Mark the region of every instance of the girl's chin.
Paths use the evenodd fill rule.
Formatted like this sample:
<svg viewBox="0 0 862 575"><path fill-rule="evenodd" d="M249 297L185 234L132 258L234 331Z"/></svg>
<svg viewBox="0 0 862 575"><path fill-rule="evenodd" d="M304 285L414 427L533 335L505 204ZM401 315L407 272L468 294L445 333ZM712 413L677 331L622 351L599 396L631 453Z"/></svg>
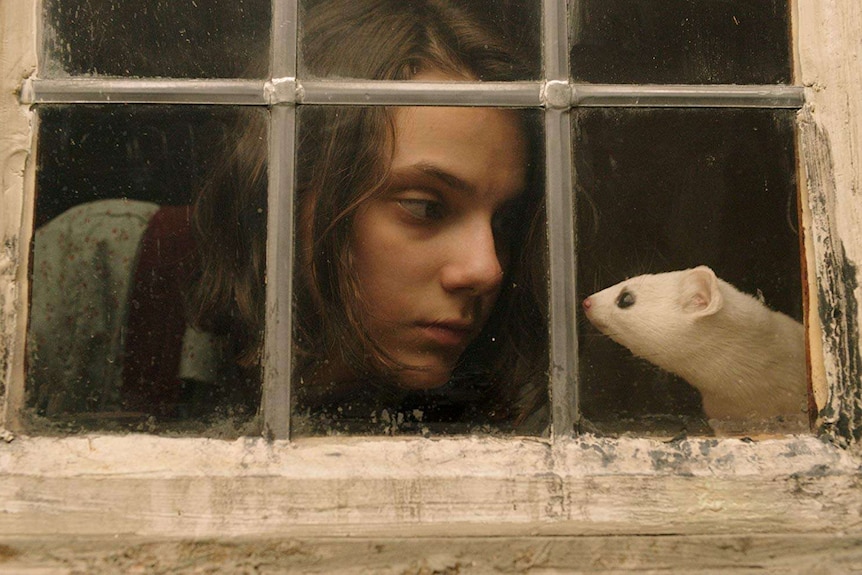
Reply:
<svg viewBox="0 0 862 575"><path fill-rule="evenodd" d="M412 391L430 390L438 388L446 384L451 377L453 369L437 367L429 367L427 368L408 368L398 373L397 384L401 389Z"/></svg>

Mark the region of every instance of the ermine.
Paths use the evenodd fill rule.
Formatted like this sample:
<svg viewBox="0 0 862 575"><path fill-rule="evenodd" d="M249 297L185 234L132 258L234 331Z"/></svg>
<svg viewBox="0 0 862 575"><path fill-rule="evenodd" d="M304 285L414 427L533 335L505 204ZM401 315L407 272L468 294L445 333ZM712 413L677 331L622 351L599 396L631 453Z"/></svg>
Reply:
<svg viewBox="0 0 862 575"><path fill-rule="evenodd" d="M588 320L604 334L630 350L633 354L683 378L701 392L704 413L711 419L743 420L805 415L807 401L807 369L803 325L784 314L770 309L753 296L744 293L717 277L709 267L701 266L692 269L634 277L591 295L582 302Z"/></svg>

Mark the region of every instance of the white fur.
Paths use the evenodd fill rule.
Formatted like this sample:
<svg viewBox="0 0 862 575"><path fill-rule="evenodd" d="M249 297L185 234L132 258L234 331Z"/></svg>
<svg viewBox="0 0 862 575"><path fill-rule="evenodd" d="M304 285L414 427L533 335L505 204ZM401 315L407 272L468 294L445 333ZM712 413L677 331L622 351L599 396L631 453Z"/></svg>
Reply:
<svg viewBox="0 0 862 575"><path fill-rule="evenodd" d="M743 293L717 277L709 267L702 266L688 270L635 277L591 295L583 303L588 318L599 330L637 355L683 378L701 392L704 410L708 418L738 420L804 415L807 401L807 373L803 325L783 314L769 309L754 297ZM616 301L625 289L636 299L630 307L619 308Z"/></svg>

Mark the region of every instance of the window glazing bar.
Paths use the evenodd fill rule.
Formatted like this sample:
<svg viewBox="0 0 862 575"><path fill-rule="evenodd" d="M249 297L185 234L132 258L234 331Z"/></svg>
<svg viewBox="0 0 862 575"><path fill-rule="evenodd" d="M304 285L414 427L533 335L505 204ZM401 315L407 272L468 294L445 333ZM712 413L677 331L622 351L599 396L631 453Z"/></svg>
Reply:
<svg viewBox="0 0 862 575"><path fill-rule="evenodd" d="M264 436L273 439L288 439L290 431L292 380L292 333L293 261L294 253L293 238L294 218L293 213L296 131L296 109L292 106L275 106L271 109L268 160L266 279L266 304L263 367L263 390L261 406ZM296 93L295 77L297 66L297 0L272 0L270 74L274 79L266 85L266 103L294 103Z"/></svg>
<svg viewBox="0 0 862 575"><path fill-rule="evenodd" d="M782 85L610 85L576 84L571 86L571 104L576 107L745 107L756 108L800 108L804 102L804 92L802 87Z"/></svg>
<svg viewBox="0 0 862 575"><path fill-rule="evenodd" d="M546 79L560 81L569 78L567 12L567 0L543 0L543 59Z"/></svg>
<svg viewBox="0 0 862 575"><path fill-rule="evenodd" d="M292 78L296 76L297 64L297 52L298 30L297 26L298 10L297 0L272 0L271 55L270 70L273 78Z"/></svg>
<svg viewBox="0 0 862 575"><path fill-rule="evenodd" d="M570 437L574 431L574 423L578 420L577 343L575 267L576 261L572 188L572 141L568 109L571 103L571 92L568 82L569 77L567 0L543 0L543 60L546 81L543 86L542 96L545 106L546 213L547 217L549 270L549 383L551 427L551 438Z"/></svg>
<svg viewBox="0 0 862 575"><path fill-rule="evenodd" d="M304 104L354 105L360 104L391 105L422 105L461 106L482 105L508 107L534 107L542 105L542 84L538 82L465 82L363 81L349 82L320 80L316 81L302 81L297 88L297 101Z"/></svg>
<svg viewBox="0 0 862 575"><path fill-rule="evenodd" d="M268 164L268 184L266 271L266 305L263 365L263 390L262 407L265 436L274 439L287 439L289 435L290 401L290 380L292 360L292 304L293 264L293 187L295 168L295 127L296 109L291 106L274 106L271 113Z"/></svg>
<svg viewBox="0 0 862 575"><path fill-rule="evenodd" d="M446 105L459 106L482 105L516 107L534 107L542 105L542 84L537 82L504 83L500 82L475 83L439 82L388 82L376 81L354 82L330 81L310 81L296 84L291 77L281 77L270 82L261 80L115 79L86 79L80 78L57 80L30 79L22 89L21 102L25 104L74 103L143 103L258 105L299 102L309 104L352 105Z"/></svg>
<svg viewBox="0 0 862 575"><path fill-rule="evenodd" d="M574 424L578 419L577 360L577 332L576 265L574 219L571 128L569 110L548 109L545 113L546 163L546 190L549 262L549 289L550 381L552 438L572 436L574 430Z"/></svg>
<svg viewBox="0 0 862 575"><path fill-rule="evenodd" d="M188 79L123 79L71 78L67 79L30 79L23 86L20 99L23 104L71 103L78 104L100 103L183 104L209 104L260 105L268 103L268 83L264 80L210 80Z"/></svg>
<svg viewBox="0 0 862 575"><path fill-rule="evenodd" d="M343 105L421 105L534 107L546 105L546 84L535 82L448 82L392 82L372 81L360 82L323 80L294 82L293 78L283 76L276 80L131 79L74 78L66 79L29 79L23 86L20 99L23 104L73 103L78 104L101 103L263 105L278 103L293 103ZM804 90L801 86L769 85L610 85L570 84L570 105L576 107L711 107L800 108L804 102ZM566 85L558 81L550 83L557 87ZM552 107L566 107L554 101Z"/></svg>

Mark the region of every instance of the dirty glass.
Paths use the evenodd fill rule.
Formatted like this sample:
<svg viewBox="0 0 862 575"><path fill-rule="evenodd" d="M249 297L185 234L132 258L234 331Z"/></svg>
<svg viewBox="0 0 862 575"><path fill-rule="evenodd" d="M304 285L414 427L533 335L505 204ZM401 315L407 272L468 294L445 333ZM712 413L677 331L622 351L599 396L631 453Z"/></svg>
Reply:
<svg viewBox="0 0 862 575"><path fill-rule="evenodd" d="M738 300L723 290L723 307L699 317L698 301L688 299L682 278L671 276L643 287L611 290L610 298L579 310L579 371L581 410L585 418L601 431L642 431L648 433L711 432L721 421L742 418L744 431L752 431L745 421L761 418L760 407L778 410L762 418L778 427L805 425L806 386L802 325L780 321L763 331L769 307L799 321L803 318L794 140L794 111L781 110L720 110L596 109L576 111L572 123L576 180L577 288L579 300L636 276L708 266L718 278L756 299ZM765 376L754 382L737 367L749 362L753 355L772 358ZM792 407L782 396L783 385L768 383L779 364L794 366L797 378L786 377ZM697 390L691 382L709 372L720 375L721 389L702 383ZM713 361L725 358L732 366L721 372ZM686 368L687 380L668 371ZM727 319L733 314L744 314L737 325ZM802 352L788 355L786 344ZM728 397L731 406L716 405ZM738 338L752 334L744 345Z"/></svg>
<svg viewBox="0 0 862 575"><path fill-rule="evenodd" d="M40 66L40 76L44 78L75 76L160 77L191 78L263 78L267 75L271 0L203 0L124 2L120 0L44 0L43 5L43 56Z"/></svg>
<svg viewBox="0 0 862 575"><path fill-rule="evenodd" d="M442 4L404 2L400 0L376 0L372 2L329 2L325 0L300 0L300 75L311 78L346 78L372 80L408 80L423 69L411 69L437 50L455 50L455 56L475 69L469 74L460 73L453 80L507 81L512 80L539 80L542 74L540 34L542 18L541 3L529 0L456 0ZM498 59L503 58L500 63L484 64ZM463 68L459 61L454 67Z"/></svg>
<svg viewBox="0 0 862 575"><path fill-rule="evenodd" d="M542 433L547 422L547 275L540 112L489 108L395 107L303 107L298 112L299 143L297 174L294 298L294 374L292 435L359 434L423 434L482 432ZM389 127L395 137L389 147Z"/></svg>
<svg viewBox="0 0 862 575"><path fill-rule="evenodd" d="M789 8L787 0L577 0L570 5L571 76L577 82L608 83L779 84L791 81L791 64L789 30Z"/></svg>
<svg viewBox="0 0 862 575"><path fill-rule="evenodd" d="M38 109L39 135L34 237L32 253L25 419L32 430L67 432L99 430L202 433L221 436L238 435L253 427L259 401L260 376L253 349L262 327L253 319L264 305L256 285L263 285L262 270L237 265L237 260L261 261L265 231L265 185L253 190L247 173L265 172L266 111L246 108L139 106L43 106ZM229 287L246 300L248 310L225 304ZM242 163L226 152L236 146L243 150ZM194 289L203 282L208 290Z"/></svg>

